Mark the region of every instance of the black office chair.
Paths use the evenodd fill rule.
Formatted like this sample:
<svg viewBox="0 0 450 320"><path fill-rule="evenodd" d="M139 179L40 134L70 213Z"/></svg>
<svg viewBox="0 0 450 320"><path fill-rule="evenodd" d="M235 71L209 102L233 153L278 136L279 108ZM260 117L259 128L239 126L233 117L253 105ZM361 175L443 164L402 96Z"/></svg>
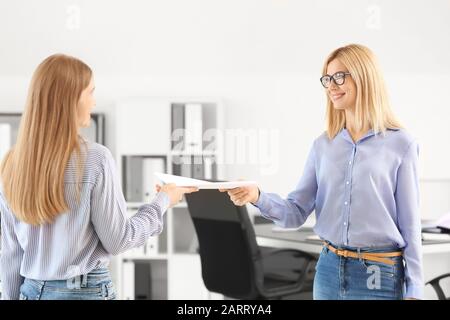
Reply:
<svg viewBox="0 0 450 320"><path fill-rule="evenodd" d="M201 190L197 193L186 194L187 205L198 237L203 279L206 288L210 291L220 293L230 298L243 299L277 299L302 292L312 292L312 285L317 257L301 251L290 249L276 249L257 246L254 230L245 206L240 207L233 204L226 192L222 193L217 190Z"/></svg>
<svg viewBox="0 0 450 320"><path fill-rule="evenodd" d="M450 277L450 273L448 273L443 275L442 275L433 279L426 283L427 285L429 284L433 287L437 294L439 300L450 300L450 297L446 297L444 292L441 286L440 285L440 281L445 278Z"/></svg>

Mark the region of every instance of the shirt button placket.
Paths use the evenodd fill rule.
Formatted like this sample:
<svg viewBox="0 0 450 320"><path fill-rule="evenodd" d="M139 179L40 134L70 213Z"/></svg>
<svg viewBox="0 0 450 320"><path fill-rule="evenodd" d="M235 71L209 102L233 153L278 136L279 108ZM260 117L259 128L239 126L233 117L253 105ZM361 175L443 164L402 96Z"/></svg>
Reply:
<svg viewBox="0 0 450 320"><path fill-rule="evenodd" d="M344 219L344 234L343 236L344 240L344 244L347 245L348 243L348 225L350 210L350 203L351 189L352 171L356 150L356 145L353 145L353 147L351 157L348 163L347 175L345 185L345 199L344 203L345 207L344 212L345 212Z"/></svg>

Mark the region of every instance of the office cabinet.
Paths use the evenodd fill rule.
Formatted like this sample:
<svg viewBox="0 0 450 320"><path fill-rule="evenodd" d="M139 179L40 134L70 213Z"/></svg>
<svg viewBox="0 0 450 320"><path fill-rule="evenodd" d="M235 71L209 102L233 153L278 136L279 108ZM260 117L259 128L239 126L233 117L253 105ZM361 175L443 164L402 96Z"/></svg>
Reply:
<svg viewBox="0 0 450 320"><path fill-rule="evenodd" d="M223 157L223 143L218 137L223 137L223 108L220 99L206 98L168 98L136 98L124 99L117 103L116 118L116 155L122 187L127 203L129 215L135 214L142 204L151 202L156 192L154 185L159 182L154 177L153 172L162 172L200 179L219 180L224 178L223 165L219 162ZM198 242L185 200L176 206L165 213L163 231L159 236L150 238L144 246L123 253L115 257L112 264L113 276L117 285L118 299L140 298L159 299L205 299L211 296L204 286L201 274L200 258L198 252ZM139 289L136 285L138 269L143 282L149 284ZM151 295L141 293L150 291L155 293Z"/></svg>

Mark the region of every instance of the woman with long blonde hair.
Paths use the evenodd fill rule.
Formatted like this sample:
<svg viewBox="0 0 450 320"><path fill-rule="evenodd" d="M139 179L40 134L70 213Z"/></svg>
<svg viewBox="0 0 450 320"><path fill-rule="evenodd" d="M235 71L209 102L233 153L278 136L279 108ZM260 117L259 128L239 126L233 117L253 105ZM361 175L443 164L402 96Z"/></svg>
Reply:
<svg viewBox="0 0 450 320"><path fill-rule="evenodd" d="M158 235L163 229L163 215L166 210L180 201L184 193L196 191L192 188L179 188L172 185L158 186L158 194L150 204L143 205L133 217L127 218L126 203L116 173L114 161L110 151L104 146L83 139L79 133L80 128L88 126L90 122L90 113L95 104L93 75L90 67L78 59L57 53L45 59L34 72L16 143L4 158L1 167L0 209L1 215L1 242L2 248L0 260L2 291L2 299L115 299L115 292L108 268L110 256L144 244L149 237Z"/></svg>
<svg viewBox="0 0 450 320"><path fill-rule="evenodd" d="M244 187L227 190L233 202L237 205L253 204L260 209L262 215L282 227L300 227L311 213L315 209L317 221L313 231L324 240L324 246L317 264L313 291L314 299L420 299L423 295L423 281L418 176L418 145L415 139L404 130L391 111L384 82L375 57L366 46L352 44L334 50L325 61L320 81L327 93L327 130L314 141L302 176L295 190L284 199L277 194L261 192L258 187Z"/></svg>

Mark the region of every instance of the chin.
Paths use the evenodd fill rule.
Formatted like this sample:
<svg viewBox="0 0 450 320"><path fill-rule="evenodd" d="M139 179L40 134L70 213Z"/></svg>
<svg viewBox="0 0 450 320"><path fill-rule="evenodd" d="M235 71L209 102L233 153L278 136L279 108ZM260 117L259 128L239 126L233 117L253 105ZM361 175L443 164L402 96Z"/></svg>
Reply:
<svg viewBox="0 0 450 320"><path fill-rule="evenodd" d="M87 120L83 122L82 127L89 127L90 125L91 119L90 118L88 119Z"/></svg>
<svg viewBox="0 0 450 320"><path fill-rule="evenodd" d="M342 105L338 105L333 103L333 105L334 109L339 110L343 110L347 109L346 106Z"/></svg>

